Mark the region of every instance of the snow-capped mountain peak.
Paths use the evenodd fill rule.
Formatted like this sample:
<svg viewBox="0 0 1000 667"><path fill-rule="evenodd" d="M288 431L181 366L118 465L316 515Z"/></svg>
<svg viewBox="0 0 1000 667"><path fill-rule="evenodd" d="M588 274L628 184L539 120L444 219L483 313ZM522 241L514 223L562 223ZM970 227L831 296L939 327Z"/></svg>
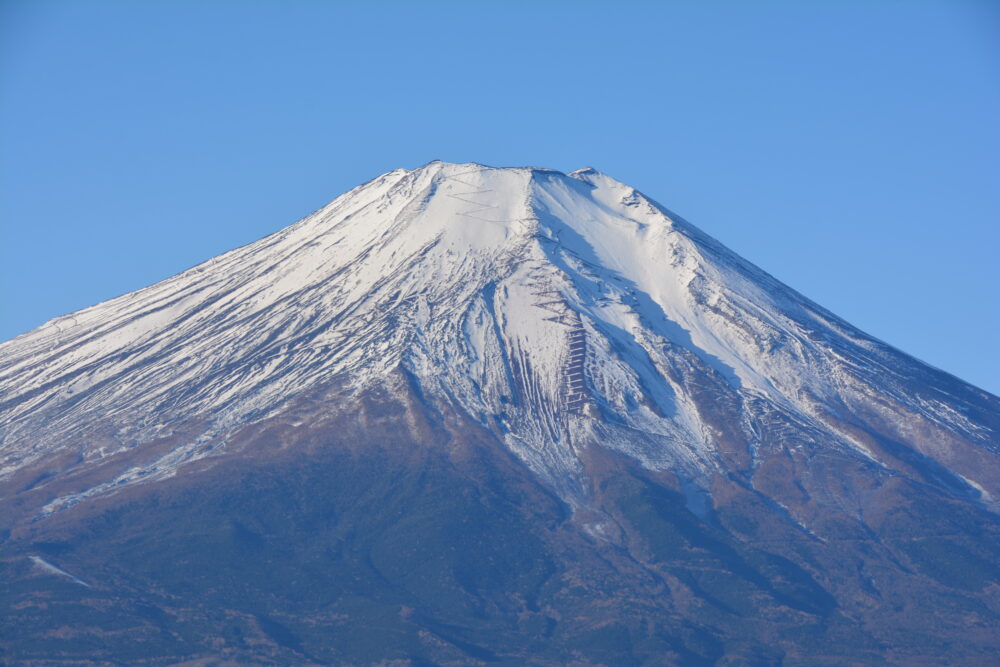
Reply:
<svg viewBox="0 0 1000 667"><path fill-rule="evenodd" d="M919 437L918 450L957 471L959 485L987 501L1000 490L980 485L968 441L996 450L998 435L970 418L990 396L969 387L942 389L943 375L864 335L740 258L630 187L589 167L573 172L434 162L418 169L391 171L337 198L305 219L250 245L231 251L153 286L57 319L0 346L1 475L73 456L60 470L73 470L122 457L131 463L90 477L77 491L50 502L46 512L135 483L171 476L193 461L225 455L233 432L283 413L298 398L337 383L356 393L393 383L400 373L412 379L426 403L457 408L499 439L571 504L587 503L587 480L581 452L594 445L620 451L650 469L671 469L697 490L729 455L753 464L763 432L780 422L805 447L834 447L880 467L893 465L845 416L864 410L893 438ZM728 451L736 438L752 443L741 455Z"/></svg>

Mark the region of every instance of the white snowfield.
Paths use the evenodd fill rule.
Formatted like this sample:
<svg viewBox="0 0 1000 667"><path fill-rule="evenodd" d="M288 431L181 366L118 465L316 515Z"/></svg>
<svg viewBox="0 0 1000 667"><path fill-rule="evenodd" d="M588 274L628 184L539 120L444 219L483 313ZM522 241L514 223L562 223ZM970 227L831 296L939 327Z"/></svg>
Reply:
<svg viewBox="0 0 1000 667"><path fill-rule="evenodd" d="M503 438L512 451L570 502L577 502L585 488L578 452L593 443L620 450L653 469L671 468L698 487L718 465L718 428L706 418L706 396L742 401L744 436L757 444L761 427L752 416L780 414L814 441L872 459L876 455L824 415L845 413L862 404L878 410L903 439L915 423L934 432L946 463L948 439L961 438L997 450L997 435L973 424L940 389L922 388L915 375L939 373L863 334L759 270L637 191L590 168L567 174L549 170L435 162L417 169L391 171L345 194L312 215L260 241L219 256L163 282L55 320L0 346L0 479L22 467L71 448L82 466L172 434L176 424L204 423L199 436L180 443L150 464L127 471L50 505L52 512L93 494L168 476L192 460L225 454L227 433L279 413L294 397L335 378L360 391L384 381L397 368L408 372L427 399L457 407ZM975 470L960 471L975 485Z"/></svg>
<svg viewBox="0 0 1000 667"><path fill-rule="evenodd" d="M45 560L40 557L33 555L29 557L34 566L44 573L63 577L73 582L91 589L91 585L77 577L54 565Z"/></svg>

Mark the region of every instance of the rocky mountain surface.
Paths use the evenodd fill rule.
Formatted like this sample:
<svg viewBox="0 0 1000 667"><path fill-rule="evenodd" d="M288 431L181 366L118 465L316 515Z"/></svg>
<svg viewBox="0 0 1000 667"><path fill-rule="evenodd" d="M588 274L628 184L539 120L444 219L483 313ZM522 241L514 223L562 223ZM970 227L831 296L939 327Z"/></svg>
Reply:
<svg viewBox="0 0 1000 667"><path fill-rule="evenodd" d="M0 527L3 531L0 648L16 664L829 664L988 664L1000 651L1000 399L873 339L760 270L634 189L590 168L572 172L434 162L413 171L395 170L364 184L290 227L145 289L54 320L0 346Z"/></svg>

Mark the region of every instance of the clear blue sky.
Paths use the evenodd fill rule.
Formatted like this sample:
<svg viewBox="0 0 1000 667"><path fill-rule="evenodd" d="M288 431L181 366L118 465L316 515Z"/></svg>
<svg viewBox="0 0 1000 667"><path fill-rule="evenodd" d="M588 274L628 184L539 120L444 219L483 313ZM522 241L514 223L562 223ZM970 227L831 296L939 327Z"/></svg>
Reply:
<svg viewBox="0 0 1000 667"><path fill-rule="evenodd" d="M573 169L589 164L634 185L790 285L879 338L995 393L1000 393L1000 2L944 2L487 2L21 1L6 0L0 7L0 339L10 338L51 318L136 289L285 226L363 180L397 167L412 168L433 159Z"/></svg>

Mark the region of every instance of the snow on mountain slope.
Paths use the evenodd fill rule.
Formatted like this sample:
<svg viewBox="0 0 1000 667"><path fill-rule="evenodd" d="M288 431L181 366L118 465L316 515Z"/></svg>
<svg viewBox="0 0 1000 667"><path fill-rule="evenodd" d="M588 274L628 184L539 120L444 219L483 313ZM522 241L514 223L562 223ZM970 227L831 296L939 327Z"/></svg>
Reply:
<svg viewBox="0 0 1000 667"><path fill-rule="evenodd" d="M633 189L589 168L567 174L543 169L505 169L435 162L413 171L395 170L362 185L297 223L269 237L211 260L160 283L58 319L0 346L0 477L72 453L71 470L173 438L168 450L50 503L48 512L121 486L171 476L189 461L226 454L227 437L236 429L280 413L297 395L336 381L363 392L400 368L412 377L428 401L458 408L492 432L571 504L582 503L587 491L580 451L595 444L621 451L652 469L672 469L695 487L708 488L707 477L722 468L726 442L746 441L750 463L776 439L763 433L780 421L783 447L828 447L888 469L894 465L872 446L872 437L904 442L957 477L961 489L986 502L1000 492L994 475L976 479L999 449L996 399L873 340L768 276Z"/></svg>

